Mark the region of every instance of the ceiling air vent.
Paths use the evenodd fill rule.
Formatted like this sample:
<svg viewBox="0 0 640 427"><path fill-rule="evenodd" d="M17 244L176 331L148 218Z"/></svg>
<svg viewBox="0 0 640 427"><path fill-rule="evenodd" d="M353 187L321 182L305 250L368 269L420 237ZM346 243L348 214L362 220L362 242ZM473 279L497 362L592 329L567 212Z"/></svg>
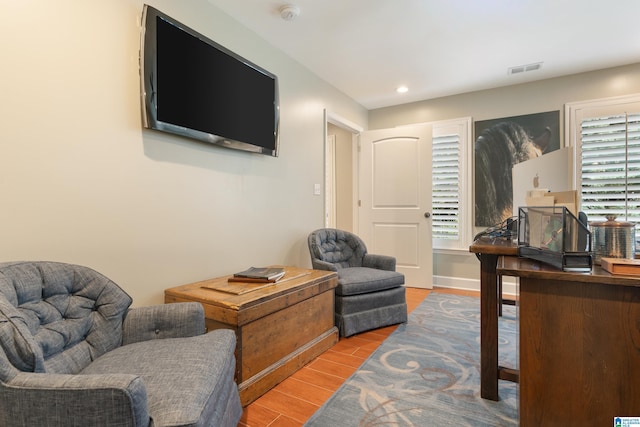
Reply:
<svg viewBox="0 0 640 427"><path fill-rule="evenodd" d="M537 62L539 63L535 63L524 65L516 66L508 68L508 75L518 74L521 73L538 70L542 67L542 62Z"/></svg>

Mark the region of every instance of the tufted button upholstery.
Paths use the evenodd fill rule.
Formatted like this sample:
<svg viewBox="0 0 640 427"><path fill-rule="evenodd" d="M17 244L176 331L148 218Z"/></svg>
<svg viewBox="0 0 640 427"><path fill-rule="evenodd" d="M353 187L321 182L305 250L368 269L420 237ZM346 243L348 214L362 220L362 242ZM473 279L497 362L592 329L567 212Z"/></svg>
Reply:
<svg viewBox="0 0 640 427"><path fill-rule="evenodd" d="M119 346L122 339L122 318L131 303L130 297L114 283L99 273L86 267L50 262L16 262L12 263L0 263L0 311L7 320L0 325L0 343L14 366L21 370L55 373L77 373L99 356Z"/></svg>
<svg viewBox="0 0 640 427"><path fill-rule="evenodd" d="M407 321L407 311L404 284L404 275L395 271L396 263L395 257L368 253L365 244L357 235L338 229L325 228L316 230L307 237L313 269L337 271L339 283L335 289L335 321L341 336L349 336L366 330Z"/></svg>
<svg viewBox="0 0 640 427"><path fill-rule="evenodd" d="M205 426L236 427L242 413L237 384L234 380L236 339L234 331L222 329L203 334L205 326L204 307L195 301L131 308L131 298L111 280L88 267L54 262L0 262L0 426L102 427L107 426L165 426L184 427Z"/></svg>
<svg viewBox="0 0 640 427"><path fill-rule="evenodd" d="M361 267L363 263L363 259L366 253L366 247L361 239L357 236L351 233L336 229L322 229L316 231L309 236L309 246L312 253L312 258L316 258L335 265L338 268Z"/></svg>

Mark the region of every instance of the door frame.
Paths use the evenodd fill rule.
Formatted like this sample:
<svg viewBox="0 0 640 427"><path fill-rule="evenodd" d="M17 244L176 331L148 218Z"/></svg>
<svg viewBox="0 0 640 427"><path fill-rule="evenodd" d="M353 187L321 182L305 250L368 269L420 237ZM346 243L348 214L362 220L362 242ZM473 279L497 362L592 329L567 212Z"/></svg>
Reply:
<svg viewBox="0 0 640 427"><path fill-rule="evenodd" d="M336 136L327 132L325 144L325 196L324 200L325 204L325 228L336 228L337 217L336 188L337 184L336 179Z"/></svg>
<svg viewBox="0 0 640 427"><path fill-rule="evenodd" d="M329 145L330 143L328 136L328 125L332 124L351 133L352 135L351 147L352 151L352 180L354 192L352 202L353 219L352 220L354 229L346 231L354 231L357 235L359 226L358 219L358 194L359 188L358 137L360 133L364 131L363 127L325 109L324 114L324 179L325 185L335 169L335 157L328 156ZM333 197L332 202L327 201L327 190L325 187L325 192L326 196L323 205L323 210L324 226L327 227L331 223L335 224L335 218L333 218L333 223L330 219L335 211L331 208L336 206L335 192L329 197Z"/></svg>

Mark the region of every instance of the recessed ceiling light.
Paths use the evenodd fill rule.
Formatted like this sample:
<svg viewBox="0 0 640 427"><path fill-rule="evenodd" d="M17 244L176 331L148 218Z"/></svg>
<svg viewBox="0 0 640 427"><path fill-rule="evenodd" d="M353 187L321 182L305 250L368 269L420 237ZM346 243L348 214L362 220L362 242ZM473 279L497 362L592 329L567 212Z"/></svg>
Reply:
<svg viewBox="0 0 640 427"><path fill-rule="evenodd" d="M395 90L399 93L404 93L408 92L408 87L406 86L400 86Z"/></svg>

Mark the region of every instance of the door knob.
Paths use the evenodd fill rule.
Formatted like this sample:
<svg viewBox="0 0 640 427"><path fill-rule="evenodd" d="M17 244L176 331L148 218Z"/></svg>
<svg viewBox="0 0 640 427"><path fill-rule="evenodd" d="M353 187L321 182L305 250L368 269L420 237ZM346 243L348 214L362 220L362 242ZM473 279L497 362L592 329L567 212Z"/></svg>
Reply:
<svg viewBox="0 0 640 427"><path fill-rule="evenodd" d="M425 218L429 218L431 217L431 213L429 212L425 212L424 215Z"/></svg>

